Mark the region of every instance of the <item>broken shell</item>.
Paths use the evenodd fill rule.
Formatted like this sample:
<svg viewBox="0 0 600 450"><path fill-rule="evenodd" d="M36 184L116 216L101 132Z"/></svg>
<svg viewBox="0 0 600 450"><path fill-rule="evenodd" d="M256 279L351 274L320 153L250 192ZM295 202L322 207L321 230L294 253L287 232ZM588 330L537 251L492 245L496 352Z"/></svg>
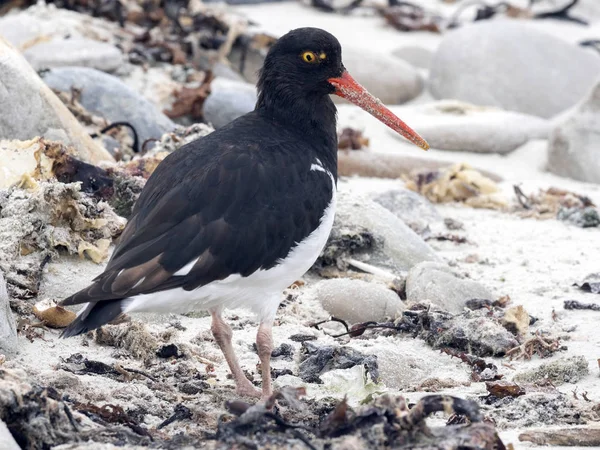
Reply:
<svg viewBox="0 0 600 450"><path fill-rule="evenodd" d="M35 304L33 308L33 314L39 319L43 321L45 325L54 328L63 328L69 325L76 317L75 313L60 306L54 301L49 299L45 299Z"/></svg>

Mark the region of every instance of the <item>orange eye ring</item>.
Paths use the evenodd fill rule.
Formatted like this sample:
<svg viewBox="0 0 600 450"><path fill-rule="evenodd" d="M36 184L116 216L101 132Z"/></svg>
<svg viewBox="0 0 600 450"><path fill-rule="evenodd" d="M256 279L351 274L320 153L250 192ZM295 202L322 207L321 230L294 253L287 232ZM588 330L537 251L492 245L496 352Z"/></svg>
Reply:
<svg viewBox="0 0 600 450"><path fill-rule="evenodd" d="M302 60L307 63L310 64L315 64L319 62L319 58L314 52L310 51L306 51L301 54L301 56Z"/></svg>

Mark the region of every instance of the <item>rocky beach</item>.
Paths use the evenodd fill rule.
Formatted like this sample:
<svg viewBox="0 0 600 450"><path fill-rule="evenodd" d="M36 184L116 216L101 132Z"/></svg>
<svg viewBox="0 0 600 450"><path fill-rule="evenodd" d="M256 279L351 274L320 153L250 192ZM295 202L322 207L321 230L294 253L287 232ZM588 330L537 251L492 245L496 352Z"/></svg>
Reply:
<svg viewBox="0 0 600 450"><path fill-rule="evenodd" d="M600 448L600 36L600 3L596 0L512 0L496 4L458 0L267 1L133 0L8 0L0 3L0 450L223 449L465 449ZM344 62L353 77L430 143L425 153L355 106L337 97L339 174L336 218L326 247L308 273L283 292L273 331L272 374L275 392L266 404L239 397L204 310L181 314L132 314L76 338L58 339L61 332L74 318L78 308L63 308L56 303L86 286L103 270L148 178L167 155L255 108L257 74L271 45L290 29L307 26L323 28L340 39ZM261 371L255 341L257 320L251 312L238 308L224 313L234 332L233 344L247 379L260 387Z"/></svg>

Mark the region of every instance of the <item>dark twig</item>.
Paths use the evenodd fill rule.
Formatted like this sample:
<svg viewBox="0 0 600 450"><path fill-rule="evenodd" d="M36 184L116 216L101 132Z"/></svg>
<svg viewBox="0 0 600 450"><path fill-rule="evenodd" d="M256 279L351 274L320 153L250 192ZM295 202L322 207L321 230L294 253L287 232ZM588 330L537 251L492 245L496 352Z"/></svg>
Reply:
<svg viewBox="0 0 600 450"><path fill-rule="evenodd" d="M573 17L568 14L568 11L577 4L580 0L573 0L567 4L563 7L555 11L548 12L544 13L540 13L533 16L534 19L547 19L547 18L567 21L571 21L585 26L589 25L589 23L581 19Z"/></svg>
<svg viewBox="0 0 600 450"><path fill-rule="evenodd" d="M63 403L63 407L69 421L73 428L75 432L79 431L79 427L66 403Z"/></svg>
<svg viewBox="0 0 600 450"><path fill-rule="evenodd" d="M516 195L517 199L523 208L529 210L531 209L530 200L529 198L522 190L518 185L513 185L513 189Z"/></svg>
<svg viewBox="0 0 600 450"><path fill-rule="evenodd" d="M131 123L123 121L115 122L110 124L102 129L98 133L94 133L90 136L94 138L109 131L114 128L122 126L126 127L130 129L132 133L134 142L133 143L133 150L136 154L140 152L139 143L139 139L137 131Z"/></svg>
<svg viewBox="0 0 600 450"><path fill-rule="evenodd" d="M124 370L141 375L146 377L152 381L155 382L159 382L159 380L151 375L142 371L138 369L123 367L121 368Z"/></svg>

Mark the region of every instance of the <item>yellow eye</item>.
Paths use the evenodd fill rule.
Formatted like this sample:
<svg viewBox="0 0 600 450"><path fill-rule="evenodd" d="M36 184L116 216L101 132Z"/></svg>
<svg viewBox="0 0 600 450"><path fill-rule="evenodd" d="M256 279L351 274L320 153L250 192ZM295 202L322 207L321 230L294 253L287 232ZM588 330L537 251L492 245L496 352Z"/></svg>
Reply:
<svg viewBox="0 0 600 450"><path fill-rule="evenodd" d="M318 63L319 59L315 53L311 51L306 51L301 54L301 58L302 58L304 62L311 64Z"/></svg>

